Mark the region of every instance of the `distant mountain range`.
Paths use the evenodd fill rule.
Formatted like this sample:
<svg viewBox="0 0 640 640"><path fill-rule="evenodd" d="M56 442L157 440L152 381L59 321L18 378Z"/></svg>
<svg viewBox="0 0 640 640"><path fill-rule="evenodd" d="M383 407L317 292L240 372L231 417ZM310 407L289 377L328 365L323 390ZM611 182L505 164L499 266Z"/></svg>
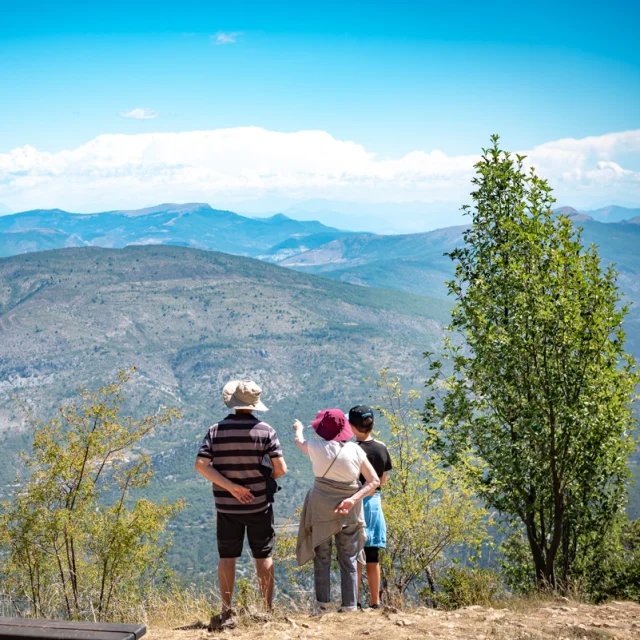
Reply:
<svg viewBox="0 0 640 640"><path fill-rule="evenodd" d="M445 254L461 244L465 226L456 226L419 234L394 235L354 234L333 240L325 244L282 260L280 264L301 271L320 274L329 278L360 285L389 288L439 297L447 296L445 281L453 276L453 264ZM566 215L582 228L585 242L598 245L604 262L616 264L620 274L620 282L627 296L632 300L640 302L640 217L623 222L607 223L598 222L588 215L566 206L557 211Z"/></svg>
<svg viewBox="0 0 640 640"><path fill-rule="evenodd" d="M311 220L301 221L279 214L266 218L251 218L224 210L217 210L204 203L164 204L140 210L107 212L91 214L75 214L59 210L37 210L0 216L0 257L60 248L93 246L119 248L135 245L163 245L182 246L253 257L300 271L318 274L347 283L398 290L443 298L447 293L445 282L452 276L452 262L444 255L461 243L464 226L454 226L423 233L391 235L346 231ZM587 212L564 206L557 210L584 228L585 241L598 244L605 262L617 262L623 287L630 299L640 301L640 257L640 210L610 206Z"/></svg>
<svg viewBox="0 0 640 640"><path fill-rule="evenodd" d="M76 214L57 209L28 211L0 216L0 258L29 252L73 247L94 246L117 248L133 245L160 245L185 246L259 258L297 268L308 268L315 271L332 271L346 267L350 275L354 267L391 259L439 261L442 257L442 249L451 248L462 226L444 228L433 232L389 235L344 230L352 220L348 215L335 214L336 228L314 220L297 220L280 213L267 218L246 217L230 211L214 209L206 203L168 204L137 210L124 210L85 214ZM610 206L587 212L565 207L559 210L578 222L587 221L640 223L640 210ZM341 245L347 252L336 257L334 266L327 268L329 257ZM319 252L306 255L299 260L295 258L315 249ZM343 245L330 244L344 239ZM359 272L353 275L356 281L361 276Z"/></svg>
<svg viewBox="0 0 640 640"><path fill-rule="evenodd" d="M164 204L141 210L78 214L57 210L37 210L0 216L0 257L60 248L93 246L119 248L135 245L171 245L218 251L257 258L299 271L316 274L341 282L445 298L447 294L446 282L453 275L453 266L446 254L461 243L464 226L454 226L423 233L391 235L346 231L311 220L299 221L281 214L257 219L222 210L217 210L204 203ZM569 207L557 209L582 227L585 241L599 246L604 263L615 263L620 273L619 281L629 301L640 303L640 209L610 206L586 212ZM640 354L640 312L634 307L629 322L629 339L636 353Z"/></svg>
<svg viewBox="0 0 640 640"><path fill-rule="evenodd" d="M131 245L177 245L249 256L271 255L273 248L276 255L288 258L287 248L278 247L283 242L296 242L298 251L313 248L334 239L346 236L349 232L335 229L314 221L297 221L280 214L264 219L254 219L223 210L214 210L208 204L189 203L185 204L165 204L141 210L107 212L91 214L76 214L58 210L36 210L0 216L0 257L50 249L89 246L120 248Z"/></svg>
<svg viewBox="0 0 640 640"><path fill-rule="evenodd" d="M601 222L616 222L629 221L640 225L640 208L629 208L611 205L609 206L594 210L581 211L581 213L586 214L595 220Z"/></svg>
<svg viewBox="0 0 640 640"><path fill-rule="evenodd" d="M447 296L445 282L452 274L451 260L445 255L461 243L464 226L456 226L425 233L394 235L355 234L333 240L323 245L283 260L280 264L301 271L318 274L341 281L368 286L389 288L439 297Z"/></svg>

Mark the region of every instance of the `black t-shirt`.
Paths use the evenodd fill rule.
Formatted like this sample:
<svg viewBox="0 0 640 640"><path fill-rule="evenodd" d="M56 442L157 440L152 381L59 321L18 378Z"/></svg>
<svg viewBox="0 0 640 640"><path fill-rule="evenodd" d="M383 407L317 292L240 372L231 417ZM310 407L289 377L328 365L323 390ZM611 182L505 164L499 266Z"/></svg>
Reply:
<svg viewBox="0 0 640 640"><path fill-rule="evenodd" d="M390 455L386 446L380 442L372 439L364 441L357 441L357 443L365 452L369 461L380 478L382 478L383 473L392 470L392 463ZM366 479L360 475L360 481L364 486Z"/></svg>

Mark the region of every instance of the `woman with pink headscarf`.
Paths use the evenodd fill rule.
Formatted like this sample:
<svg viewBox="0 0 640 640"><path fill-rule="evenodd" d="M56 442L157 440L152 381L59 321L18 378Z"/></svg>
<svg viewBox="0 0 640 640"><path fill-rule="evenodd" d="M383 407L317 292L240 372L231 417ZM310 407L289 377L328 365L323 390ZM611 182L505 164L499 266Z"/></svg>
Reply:
<svg viewBox="0 0 640 640"><path fill-rule="evenodd" d="M341 572L342 612L356 611L358 594L357 561L364 562L363 549L366 543L365 524L361 501L364 497L373 493L381 482L363 450L351 440L353 433L345 414L337 409L321 410L311 425L319 438L306 441L303 434L303 424L297 419L294 424L295 445L311 459L315 479L313 487L306 496L299 528L297 546L297 559L299 567L313 559L317 606L321 612L330 609L330 572L333 540L335 540ZM359 479L361 474L367 482L361 487Z"/></svg>

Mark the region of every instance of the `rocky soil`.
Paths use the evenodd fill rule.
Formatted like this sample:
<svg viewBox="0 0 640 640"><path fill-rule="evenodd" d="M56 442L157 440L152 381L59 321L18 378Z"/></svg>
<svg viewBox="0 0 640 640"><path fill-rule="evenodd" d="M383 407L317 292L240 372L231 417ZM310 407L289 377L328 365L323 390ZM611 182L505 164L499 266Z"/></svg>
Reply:
<svg viewBox="0 0 640 640"><path fill-rule="evenodd" d="M381 612L368 610L351 614L330 613L320 616L295 615L290 617L278 616L269 621L245 619L234 629L210 634L206 629L172 630L153 628L148 633L149 640L209 640L216 639L259 640L277 638L281 640L404 640L423 638L436 638L446 640L625 640L640 639L640 605L626 602L614 602L599 606L587 605L566 601L518 602L509 608L499 609L475 606L449 612L421 608L410 612L399 612L391 608Z"/></svg>

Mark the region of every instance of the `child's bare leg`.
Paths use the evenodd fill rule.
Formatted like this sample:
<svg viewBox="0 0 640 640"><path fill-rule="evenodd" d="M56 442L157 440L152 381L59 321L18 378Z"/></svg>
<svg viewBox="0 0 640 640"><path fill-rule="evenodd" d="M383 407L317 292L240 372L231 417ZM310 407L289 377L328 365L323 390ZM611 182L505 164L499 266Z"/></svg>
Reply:
<svg viewBox="0 0 640 640"><path fill-rule="evenodd" d="M367 578L370 591L371 605L379 605L380 601L380 584L381 578L380 569L380 565L377 561L376 563L367 563L366 568Z"/></svg>

